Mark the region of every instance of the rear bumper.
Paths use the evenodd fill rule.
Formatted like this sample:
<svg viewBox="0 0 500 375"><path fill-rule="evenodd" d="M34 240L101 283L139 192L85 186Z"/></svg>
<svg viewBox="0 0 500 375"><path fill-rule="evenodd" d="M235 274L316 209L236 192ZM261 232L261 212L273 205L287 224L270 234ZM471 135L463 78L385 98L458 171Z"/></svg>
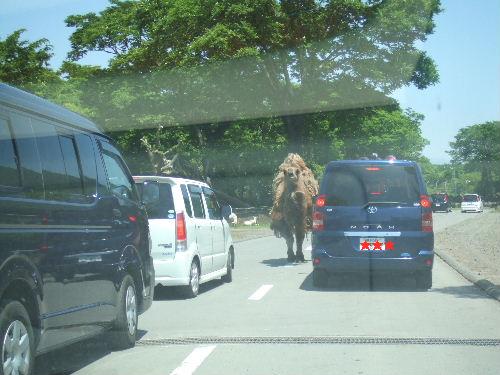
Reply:
<svg viewBox="0 0 500 375"><path fill-rule="evenodd" d="M360 272L400 273L405 273L405 274L432 269L434 261L434 252L423 250L415 257L383 258L374 256L352 257L339 257L333 256L324 251L314 249L312 254L314 261L312 266L316 269L322 269L332 273L356 273Z"/></svg>
<svg viewBox="0 0 500 375"><path fill-rule="evenodd" d="M463 207L462 206L461 211L466 212L480 212L481 210L481 208L479 207Z"/></svg>
<svg viewBox="0 0 500 375"><path fill-rule="evenodd" d="M176 286L189 285L189 278L190 266L192 261L193 255L190 251L185 252L180 252L176 253L174 258L166 260L154 260L154 265L156 273L155 281L155 285L170 286Z"/></svg>

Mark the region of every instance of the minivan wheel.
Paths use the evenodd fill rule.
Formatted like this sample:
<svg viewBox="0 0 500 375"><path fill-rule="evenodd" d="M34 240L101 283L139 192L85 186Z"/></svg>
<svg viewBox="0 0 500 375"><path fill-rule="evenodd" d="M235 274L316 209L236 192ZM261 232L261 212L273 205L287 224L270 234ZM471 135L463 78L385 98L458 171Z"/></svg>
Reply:
<svg viewBox="0 0 500 375"><path fill-rule="evenodd" d="M227 261L227 266L226 264L227 271L226 275L223 276L222 279L224 282L228 283L232 282L232 268L233 260L232 262L233 256L231 251L229 251Z"/></svg>
<svg viewBox="0 0 500 375"><path fill-rule="evenodd" d="M426 271L421 271L417 272L416 277L416 283L417 289L426 290L430 289L432 286L432 270L424 270Z"/></svg>
<svg viewBox="0 0 500 375"><path fill-rule="evenodd" d="M329 279L329 276L327 272L323 270L319 269L314 269L313 272L313 286L322 288L327 287Z"/></svg>
<svg viewBox="0 0 500 375"><path fill-rule="evenodd" d="M24 306L19 301L6 301L0 305L0 341L2 360L2 366L0 369L0 374L5 375L29 375L32 373L34 364L34 335L29 316Z"/></svg>
<svg viewBox="0 0 500 375"><path fill-rule="evenodd" d="M200 278L200 270L198 265L196 261L194 259L191 264L190 270L189 281L189 285L185 286L183 289L183 293L185 296L189 298L193 298L197 296L199 292Z"/></svg>
<svg viewBox="0 0 500 375"><path fill-rule="evenodd" d="M138 320L138 310L136 290L134 282L131 276L127 275L123 280L120 288L119 297L118 314L111 332L110 331L111 343L114 349L121 350L133 347L136 341Z"/></svg>

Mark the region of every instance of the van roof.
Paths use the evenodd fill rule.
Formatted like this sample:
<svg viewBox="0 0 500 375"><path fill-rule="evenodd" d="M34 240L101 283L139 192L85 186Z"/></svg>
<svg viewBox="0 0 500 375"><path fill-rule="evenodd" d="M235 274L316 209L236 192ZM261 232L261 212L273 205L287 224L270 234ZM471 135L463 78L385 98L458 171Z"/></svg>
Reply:
<svg viewBox="0 0 500 375"><path fill-rule="evenodd" d="M205 186L209 186L204 182L202 181L183 178L178 177L158 176L153 175L147 176L138 176L134 175L133 177L134 181L138 182L147 180L151 181L164 182L176 184L200 184Z"/></svg>
<svg viewBox="0 0 500 375"><path fill-rule="evenodd" d="M75 126L87 131L102 134L102 132L95 123L80 115L63 107L30 93L8 85L4 83L0 83L0 104L4 104L10 107L32 112L36 114L66 123L69 125Z"/></svg>
<svg viewBox="0 0 500 375"><path fill-rule="evenodd" d="M412 161L402 160L338 160L329 162L326 168L327 171L336 166L345 165L364 165L368 164L373 165L389 165L412 166L416 166L416 163Z"/></svg>

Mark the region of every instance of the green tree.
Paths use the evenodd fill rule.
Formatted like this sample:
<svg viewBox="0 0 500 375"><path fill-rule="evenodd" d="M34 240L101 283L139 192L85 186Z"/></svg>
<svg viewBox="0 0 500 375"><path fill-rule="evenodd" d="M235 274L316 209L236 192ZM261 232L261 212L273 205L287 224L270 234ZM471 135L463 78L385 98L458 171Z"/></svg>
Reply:
<svg viewBox="0 0 500 375"><path fill-rule="evenodd" d="M7 36L4 40L0 40L0 81L13 85L25 87L34 84L47 83L57 79L58 77L56 73L49 68L49 61L53 54L52 47L47 39L41 39L31 42L25 40L21 40L22 33L26 31L25 29L20 29Z"/></svg>
<svg viewBox="0 0 500 375"><path fill-rule="evenodd" d="M387 0L372 1L352 0L333 1L219 0L126 1L112 0L110 6L99 14L91 13L67 17L66 24L77 29L71 37L72 49L68 57L76 61L92 51L104 51L112 54L110 70L151 76L141 78L147 85L122 81L126 91L147 90L139 95L142 103L128 103L127 109L147 109L150 123L158 115L156 127L162 125L165 108L170 108L173 121L182 124L205 123L280 115L283 119L290 150L300 150L303 136L308 133L309 119L304 113L361 107L392 103L385 95L404 85L413 84L422 89L439 80L433 61L415 46L415 42L424 40L434 27L433 17L440 11L438 0L399 1ZM143 105L144 100L151 100L153 104Z"/></svg>
<svg viewBox="0 0 500 375"><path fill-rule="evenodd" d="M500 121L491 121L474 125L460 129L455 138L454 142L450 143L451 150L449 152L452 157L452 163L457 164L463 164L467 171L480 171L481 175L481 181L478 189L480 194L484 195L486 199L494 199L495 194L500 192Z"/></svg>

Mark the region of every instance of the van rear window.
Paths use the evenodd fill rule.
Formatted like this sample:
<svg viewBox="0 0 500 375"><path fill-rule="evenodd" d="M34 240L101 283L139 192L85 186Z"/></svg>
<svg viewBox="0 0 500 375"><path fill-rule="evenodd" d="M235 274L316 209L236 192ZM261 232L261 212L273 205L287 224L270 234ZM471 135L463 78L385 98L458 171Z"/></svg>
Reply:
<svg viewBox="0 0 500 375"><path fill-rule="evenodd" d="M416 170L413 166L379 165L345 165L340 166L336 166L328 170L321 185L320 193L327 195L327 205L352 206L362 206L370 202L380 202L395 203L405 205L412 205L420 200L420 193Z"/></svg>
<svg viewBox="0 0 500 375"><path fill-rule="evenodd" d="M161 184L155 181L146 181L142 182L137 182L136 186L142 201L145 204L149 219L175 219L175 209L172 194L171 185L165 183Z"/></svg>
<svg viewBox="0 0 500 375"><path fill-rule="evenodd" d="M468 194L464 195L463 200L465 202L475 202L479 201L478 197L479 196L475 195Z"/></svg>

